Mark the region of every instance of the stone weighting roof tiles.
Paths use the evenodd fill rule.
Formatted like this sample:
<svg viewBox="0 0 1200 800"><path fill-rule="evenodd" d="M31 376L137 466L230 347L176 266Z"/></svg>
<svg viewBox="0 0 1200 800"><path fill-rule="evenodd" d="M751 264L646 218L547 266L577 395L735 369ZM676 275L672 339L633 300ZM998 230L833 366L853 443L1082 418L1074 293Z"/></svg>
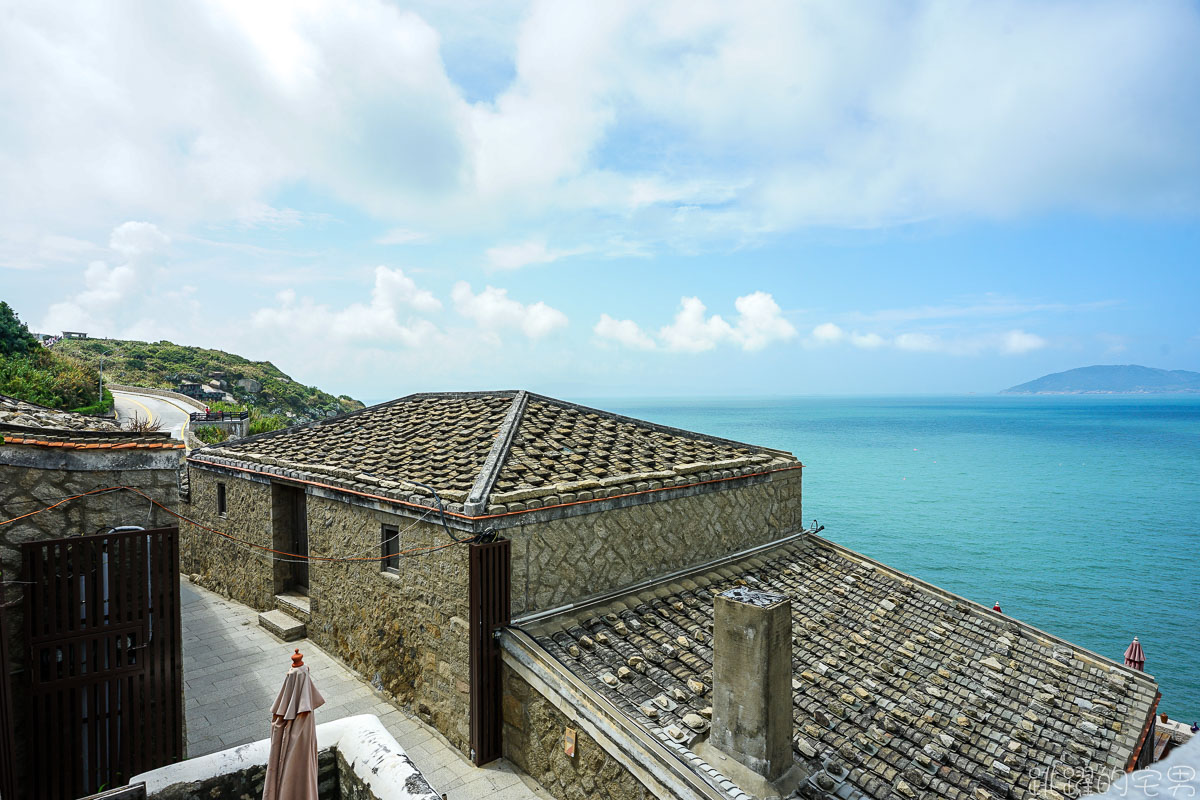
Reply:
<svg viewBox="0 0 1200 800"><path fill-rule="evenodd" d="M1090 781L1121 774L1133 754L1158 694L1153 680L958 597L919 582L809 533L743 560L650 589L529 623L522 628L552 657L649 733L688 749L707 733L711 723L713 596L730 587L744 585L787 595L792 603L794 756L809 775L799 792L810 800L872 798L977 800L1076 797L1096 788Z"/></svg>
<svg viewBox="0 0 1200 800"><path fill-rule="evenodd" d="M0 437L5 445L19 445L70 450L182 449L184 443L171 439L169 432L125 432L114 422L108 419L52 409L0 394Z"/></svg>
<svg viewBox="0 0 1200 800"><path fill-rule="evenodd" d="M614 495L644 485L672 486L798 466L791 454L662 426L521 391L415 394L342 416L195 451L192 461L264 472L429 505L429 493L419 483L434 488L452 512L474 514L517 511L551 505L565 497L584 499Z"/></svg>

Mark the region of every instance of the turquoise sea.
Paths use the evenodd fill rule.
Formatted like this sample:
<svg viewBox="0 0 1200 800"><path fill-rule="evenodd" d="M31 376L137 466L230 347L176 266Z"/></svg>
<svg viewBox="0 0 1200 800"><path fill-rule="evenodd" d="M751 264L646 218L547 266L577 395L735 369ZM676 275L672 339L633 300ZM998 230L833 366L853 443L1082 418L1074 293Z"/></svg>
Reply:
<svg viewBox="0 0 1200 800"><path fill-rule="evenodd" d="M1157 677L1163 696L1159 709L1187 722L1200 719L1200 398L1169 396L968 396L937 398L801 398L685 400L596 399L589 404L627 415L794 452L804 464L804 516L827 526L822 536L989 607L998 601L1007 614L1118 661L1134 635L1140 636L1147 658L1146 671Z"/></svg>

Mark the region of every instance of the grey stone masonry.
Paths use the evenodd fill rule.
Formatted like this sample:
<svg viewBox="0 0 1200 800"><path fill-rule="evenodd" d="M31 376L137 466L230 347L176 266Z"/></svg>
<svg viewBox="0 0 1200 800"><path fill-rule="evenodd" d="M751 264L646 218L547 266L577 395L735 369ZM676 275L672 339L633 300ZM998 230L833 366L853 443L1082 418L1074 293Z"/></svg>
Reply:
<svg viewBox="0 0 1200 800"><path fill-rule="evenodd" d="M769 781L778 780L793 764L791 749L792 727L791 604L784 595L735 587L715 596L713 647L713 693L712 744Z"/></svg>

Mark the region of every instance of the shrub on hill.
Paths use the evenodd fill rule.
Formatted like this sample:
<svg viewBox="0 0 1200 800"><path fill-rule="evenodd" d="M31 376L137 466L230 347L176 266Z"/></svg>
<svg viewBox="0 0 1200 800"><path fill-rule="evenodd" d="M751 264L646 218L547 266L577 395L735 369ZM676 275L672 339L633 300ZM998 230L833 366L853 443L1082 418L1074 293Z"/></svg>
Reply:
<svg viewBox="0 0 1200 800"><path fill-rule="evenodd" d="M181 381L188 380L203 383L212 380L224 380L225 388L240 405L262 412L263 416L278 415L286 419L280 426L334 415L362 408L363 404L346 396L336 397L319 389L296 382L268 361L256 362L223 351L180 345L165 341L153 343L127 340L88 339L84 340L62 340L55 348L96 366L103 357L105 373L115 382L154 388L176 389Z"/></svg>
<svg viewBox="0 0 1200 800"><path fill-rule="evenodd" d="M112 396L107 391L100 397L98 371L82 362L43 347L7 303L0 300L0 393L33 403L53 408L76 411L87 414L105 414L112 409Z"/></svg>
<svg viewBox="0 0 1200 800"><path fill-rule="evenodd" d="M34 352L39 344L38 340L30 333L26 325L22 323L14 310L5 301L0 301L0 356L20 355Z"/></svg>

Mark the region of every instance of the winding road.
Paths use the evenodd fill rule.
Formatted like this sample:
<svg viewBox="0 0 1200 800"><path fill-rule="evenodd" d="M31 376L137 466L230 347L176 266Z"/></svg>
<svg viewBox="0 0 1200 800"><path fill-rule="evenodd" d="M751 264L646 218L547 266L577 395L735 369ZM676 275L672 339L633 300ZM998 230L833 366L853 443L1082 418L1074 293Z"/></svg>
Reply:
<svg viewBox="0 0 1200 800"><path fill-rule="evenodd" d="M140 420L148 419L158 422L161 426L160 430L169 431L174 439L183 439L183 430L188 423L190 414L193 409L170 399L162 397L114 390L113 395L119 424L123 427L136 416Z"/></svg>

